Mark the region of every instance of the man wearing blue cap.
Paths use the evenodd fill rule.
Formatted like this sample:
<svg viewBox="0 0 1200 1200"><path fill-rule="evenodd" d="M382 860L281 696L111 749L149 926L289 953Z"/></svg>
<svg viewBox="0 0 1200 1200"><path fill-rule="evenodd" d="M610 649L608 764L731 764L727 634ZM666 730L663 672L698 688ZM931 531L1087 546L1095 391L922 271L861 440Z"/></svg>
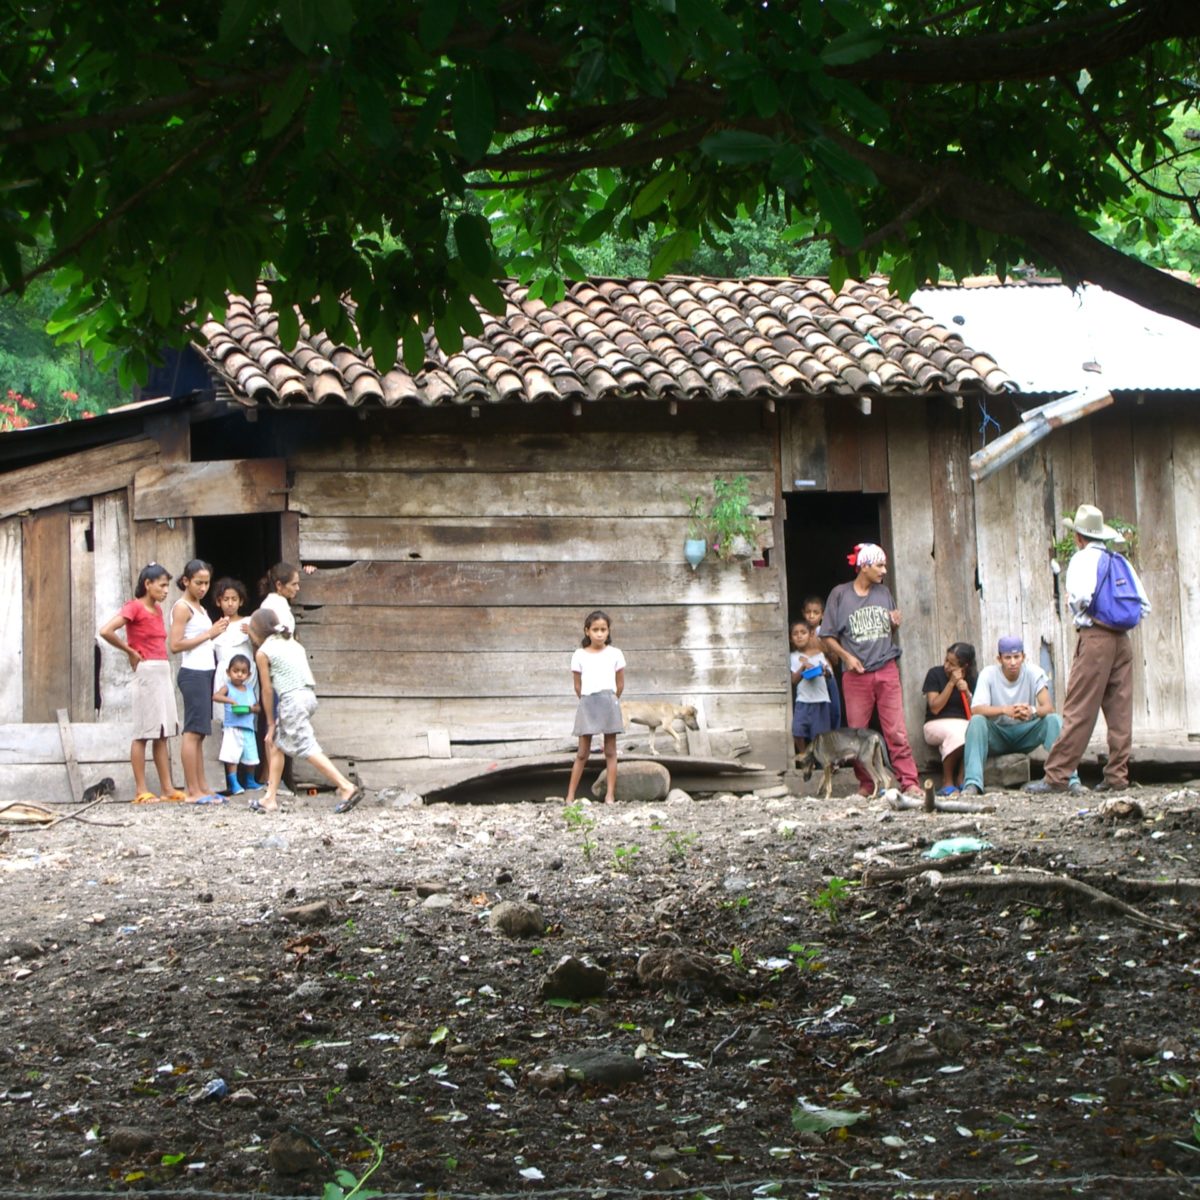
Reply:
<svg viewBox="0 0 1200 1200"><path fill-rule="evenodd" d="M984 668L980 673L971 703L972 715L965 734L963 796L983 795L983 776L985 760L990 754L1027 753L1042 744L1048 751L1061 733L1062 719L1053 709L1047 675L1040 667L1027 663L1022 639L1016 635L999 638L997 663ZM1069 783L1070 791L1083 790L1076 774L1072 774Z"/></svg>

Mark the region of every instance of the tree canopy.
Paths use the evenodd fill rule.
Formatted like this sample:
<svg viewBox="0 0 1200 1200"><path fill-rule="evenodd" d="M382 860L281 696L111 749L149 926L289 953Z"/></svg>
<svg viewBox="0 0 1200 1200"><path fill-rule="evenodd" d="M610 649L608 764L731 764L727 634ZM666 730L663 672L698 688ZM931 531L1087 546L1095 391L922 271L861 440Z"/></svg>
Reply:
<svg viewBox="0 0 1200 1200"><path fill-rule="evenodd" d="M370 346L381 371L401 352L414 369L423 357L422 330L432 325L446 350L481 324L471 298L490 309L501 302L493 279L511 271L549 301L582 266L574 248L606 237L653 240L656 275L718 243L741 214L774 213L782 238L826 252L833 280L884 268L902 294L941 273L1006 272L1022 260L1057 268L1067 280L1089 279L1158 310L1200 325L1200 292L1093 235L1102 220L1115 220L1136 241L1138 222L1163 224L1130 199L1147 181L1196 222L1195 174L1182 170L1200 143L1171 138L1171 123L1196 103L1200 4L1174 0L688 0L190 0L133 8L65 0L0 6L0 268L10 290L52 271L69 291L52 329L95 349L116 346L136 374L150 348L181 336L186 321L220 306L227 288L251 293L259 276L270 279L285 342L298 332L293 307L337 338Z"/></svg>

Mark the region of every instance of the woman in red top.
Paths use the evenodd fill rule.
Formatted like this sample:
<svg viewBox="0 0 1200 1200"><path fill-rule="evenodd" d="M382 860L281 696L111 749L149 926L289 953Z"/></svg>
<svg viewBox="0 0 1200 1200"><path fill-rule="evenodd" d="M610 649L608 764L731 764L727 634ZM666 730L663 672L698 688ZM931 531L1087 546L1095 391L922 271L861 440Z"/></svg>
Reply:
<svg viewBox="0 0 1200 1200"><path fill-rule="evenodd" d="M185 795L171 783L168 739L180 731L166 643L166 633L161 606L167 595L171 576L161 564L151 563L141 570L133 598L98 631L101 638L128 656L133 672L133 739L131 743L130 758L136 789L135 803L151 803L157 801L184 801ZM146 779L146 741L152 742L152 755L163 792L158 796L148 790ZM124 640L115 635L123 626L126 632Z"/></svg>

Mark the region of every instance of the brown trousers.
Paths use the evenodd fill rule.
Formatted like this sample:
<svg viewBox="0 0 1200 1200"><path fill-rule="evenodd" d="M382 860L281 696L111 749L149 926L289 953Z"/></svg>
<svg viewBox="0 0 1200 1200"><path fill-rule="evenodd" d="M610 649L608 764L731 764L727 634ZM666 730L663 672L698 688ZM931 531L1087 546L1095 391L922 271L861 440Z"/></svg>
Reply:
<svg viewBox="0 0 1200 1200"><path fill-rule="evenodd" d="M1128 785L1128 766L1132 745L1133 659L1130 639L1125 633L1092 626L1080 628L1062 712L1064 728L1045 760L1044 778L1054 786L1065 786L1087 747L1099 713L1103 712L1107 725L1109 755L1103 774L1110 785L1123 788Z"/></svg>

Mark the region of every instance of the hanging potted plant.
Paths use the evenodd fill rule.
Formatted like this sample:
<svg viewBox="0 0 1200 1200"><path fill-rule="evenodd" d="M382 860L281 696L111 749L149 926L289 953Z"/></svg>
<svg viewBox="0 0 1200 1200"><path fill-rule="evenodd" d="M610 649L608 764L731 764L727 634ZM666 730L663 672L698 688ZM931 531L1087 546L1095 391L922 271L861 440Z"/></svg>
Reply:
<svg viewBox="0 0 1200 1200"><path fill-rule="evenodd" d="M713 482L713 500L708 517L708 526L713 548L722 561L752 557L757 550L759 523L752 511L748 479L743 473L729 479L716 475Z"/></svg>
<svg viewBox="0 0 1200 1200"><path fill-rule="evenodd" d="M706 517L704 510L704 497L698 494L689 501L687 531L684 547L685 559L694 571L707 554Z"/></svg>

